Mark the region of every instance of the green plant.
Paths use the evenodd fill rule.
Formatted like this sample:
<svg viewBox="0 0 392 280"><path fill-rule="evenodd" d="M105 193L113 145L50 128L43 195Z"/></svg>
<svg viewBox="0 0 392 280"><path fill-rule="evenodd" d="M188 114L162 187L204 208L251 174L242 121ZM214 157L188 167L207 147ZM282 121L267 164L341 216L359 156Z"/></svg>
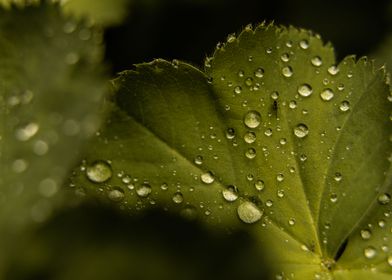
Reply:
<svg viewBox="0 0 392 280"><path fill-rule="evenodd" d="M5 196L0 217L2 237L11 240L16 232L20 235L33 228L30 221L44 222L55 208L74 201L74 195L99 198L133 214L148 208L162 208L190 219L200 219L210 227L231 230L241 228L254 235L260 247L268 254L277 278L312 279L389 279L392 272L391 236L390 169L391 96L384 69L374 69L373 63L365 58L348 57L337 64L332 46L322 42L319 36L305 30L262 24L254 28L247 26L239 36L229 35L226 43L218 45L213 56L206 59L204 72L184 62L159 60L137 65L134 70L121 72L110 84L110 92L100 108L98 102L105 92L105 75L99 62L101 49L100 32L62 16L59 7L45 4L37 6L1 12L0 19L0 78L2 86L1 99L1 174L0 189ZM72 172L71 176L66 172L81 152L84 160ZM88 140L100 119L103 123L98 133ZM49 99L47 94L56 94L56 99ZM59 188L69 176L64 188Z"/></svg>

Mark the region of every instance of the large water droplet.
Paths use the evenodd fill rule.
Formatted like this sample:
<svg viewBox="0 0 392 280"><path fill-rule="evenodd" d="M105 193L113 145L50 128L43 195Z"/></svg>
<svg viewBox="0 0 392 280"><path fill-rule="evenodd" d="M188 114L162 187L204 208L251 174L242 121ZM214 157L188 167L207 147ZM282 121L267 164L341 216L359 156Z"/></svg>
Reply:
<svg viewBox="0 0 392 280"><path fill-rule="evenodd" d="M334 91L333 93L332 89L328 88L326 89L324 89L320 94L321 99L325 101L330 101L334 96Z"/></svg>
<svg viewBox="0 0 392 280"><path fill-rule="evenodd" d="M337 66L333 65L334 66L330 66L328 69L328 73L333 76L337 74L339 72L339 68Z"/></svg>
<svg viewBox="0 0 392 280"><path fill-rule="evenodd" d="M263 211L259 209L256 205L251 202L246 201L240 204L237 209L237 213L240 220L244 222L244 223L251 224L256 222L260 220L263 214Z"/></svg>
<svg viewBox="0 0 392 280"><path fill-rule="evenodd" d="M253 132L248 132L244 135L244 139L246 143L250 144L255 142L256 140L256 134Z"/></svg>
<svg viewBox="0 0 392 280"><path fill-rule="evenodd" d="M238 195L237 190L235 186L228 186L227 188L222 191L223 198L227 201L230 202L236 201L238 199Z"/></svg>
<svg viewBox="0 0 392 280"><path fill-rule="evenodd" d="M304 49L308 49L309 48L309 44L307 40L301 40L299 43L300 48Z"/></svg>
<svg viewBox="0 0 392 280"><path fill-rule="evenodd" d="M252 159L256 157L256 150L254 148L250 148L245 152L245 156L249 159Z"/></svg>
<svg viewBox="0 0 392 280"><path fill-rule="evenodd" d="M311 61L312 65L318 67L320 67L322 64L322 59L318 56L316 56L312 58Z"/></svg>
<svg viewBox="0 0 392 280"><path fill-rule="evenodd" d="M260 113L254 110L250 110L252 111L248 111L244 117L244 124L249 128L255 128L259 126L261 121L261 117Z"/></svg>
<svg viewBox="0 0 392 280"><path fill-rule="evenodd" d="M308 135L309 131L307 126L304 124L298 124L294 129L294 135L298 137L299 138L303 138Z"/></svg>
<svg viewBox="0 0 392 280"><path fill-rule="evenodd" d="M311 95L313 91L311 86L308 84L303 84L298 87L298 92L301 96L306 97L310 96Z"/></svg>
<svg viewBox="0 0 392 280"><path fill-rule="evenodd" d="M149 196L152 191L152 190L151 186L147 183L144 183L136 189L136 192L138 196L144 198Z"/></svg>
<svg viewBox="0 0 392 280"><path fill-rule="evenodd" d="M203 173L200 178L201 178L201 181L206 184L212 184L214 182L215 178L213 174L211 174L213 173L209 171L204 173Z"/></svg>
<svg viewBox="0 0 392 280"><path fill-rule="evenodd" d="M86 172L87 178L91 181L95 183L102 183L108 180L112 177L112 171L111 167L107 162L103 161L96 161L91 165L87 167Z"/></svg>

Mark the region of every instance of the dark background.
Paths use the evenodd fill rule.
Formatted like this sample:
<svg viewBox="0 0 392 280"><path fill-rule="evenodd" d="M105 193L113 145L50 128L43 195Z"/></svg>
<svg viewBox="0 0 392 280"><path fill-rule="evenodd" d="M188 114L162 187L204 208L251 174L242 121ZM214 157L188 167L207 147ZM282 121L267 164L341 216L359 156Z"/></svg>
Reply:
<svg viewBox="0 0 392 280"><path fill-rule="evenodd" d="M114 73L131 67L134 63L147 62L155 58L178 59L186 61L196 65L202 65L205 56L212 53L216 44L220 41L224 41L228 34L239 31L249 23L257 24L263 21L273 21L277 24L290 25L310 29L320 34L325 41L331 41L335 47L336 52L339 59L350 54L364 55L369 53L380 44L390 30L392 18L392 8L391 1L383 0L364 1L358 0L323 0L226 0L135 0L129 8L129 17L123 25L109 29L106 33L107 51L107 60L112 65Z"/></svg>

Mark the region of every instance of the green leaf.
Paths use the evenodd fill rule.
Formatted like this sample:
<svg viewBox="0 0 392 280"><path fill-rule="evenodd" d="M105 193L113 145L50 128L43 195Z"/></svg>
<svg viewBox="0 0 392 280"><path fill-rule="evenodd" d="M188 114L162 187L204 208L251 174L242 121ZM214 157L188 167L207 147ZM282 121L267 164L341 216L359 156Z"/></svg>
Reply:
<svg viewBox="0 0 392 280"><path fill-rule="evenodd" d="M156 205L192 217L197 216L209 224L228 228L245 227L256 235L262 246L267 247L279 276L306 280L321 277L343 279L376 279L392 272L392 267L387 264L388 253L378 248L378 243L392 244L383 237L391 235L386 217L384 228L372 223L372 230L380 234L369 241L377 248L377 258L364 256L365 242L359 239L358 231L375 217L373 212L384 213L390 210L389 199L385 206L377 202L380 194L390 191L389 158L392 147L388 137L391 133L389 91L383 71L375 71L372 63L363 58L347 57L337 65L332 47L322 42L319 36L307 31L261 24L254 31L249 25L237 38L230 34L226 44L219 44L214 56L206 60L204 73L185 63L157 60L148 64L137 65L135 70L123 72L113 81L115 96L111 116L97 138L90 143L84 162L75 172L74 183L88 192L118 203L121 208L134 212ZM378 262L382 263L382 270L374 265Z"/></svg>
<svg viewBox="0 0 392 280"><path fill-rule="evenodd" d="M29 6L22 9L0 10L0 195L0 223L1 249L0 260L6 254L3 247L13 245L7 238L16 237L27 224L44 221L62 200L64 194L59 191L64 179L68 175L69 167L75 164L78 157L78 150L86 140L95 132L99 124L99 104L106 89L104 72L100 63L102 56L101 34L95 30L64 16L57 5L43 4L39 6Z"/></svg>
<svg viewBox="0 0 392 280"><path fill-rule="evenodd" d="M52 2L60 3L62 7L65 12L80 19L86 18L93 22L102 26L107 26L118 25L124 20L128 13L128 8L132 0L102 0L98 1L90 0L52 0ZM48 0L0 0L0 5L9 8L12 4L20 6L24 6L33 3L48 2Z"/></svg>

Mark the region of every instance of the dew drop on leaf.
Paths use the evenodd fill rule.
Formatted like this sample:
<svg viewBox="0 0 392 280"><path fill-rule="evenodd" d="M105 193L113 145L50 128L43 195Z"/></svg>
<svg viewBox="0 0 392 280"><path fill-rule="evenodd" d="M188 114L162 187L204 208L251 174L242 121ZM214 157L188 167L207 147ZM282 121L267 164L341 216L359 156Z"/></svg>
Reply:
<svg viewBox="0 0 392 280"><path fill-rule="evenodd" d="M203 173L200 178L201 178L201 181L206 184L211 184L213 183L215 179L213 174L211 174L213 173L209 171L204 173Z"/></svg>
<svg viewBox="0 0 392 280"><path fill-rule="evenodd" d="M261 210L254 204L251 202L247 201L240 204L237 209L237 213L240 220L244 222L244 223L251 224L256 222L260 220L263 214L263 211Z"/></svg>
<svg viewBox="0 0 392 280"><path fill-rule="evenodd" d="M294 109L297 107L297 102L293 100L289 102L289 108Z"/></svg>
<svg viewBox="0 0 392 280"><path fill-rule="evenodd" d="M392 256L388 256L387 261L388 265L392 267Z"/></svg>
<svg viewBox="0 0 392 280"><path fill-rule="evenodd" d="M264 181L260 180L257 180L254 185L256 189L256 190L261 191L264 189L265 185Z"/></svg>
<svg viewBox="0 0 392 280"><path fill-rule="evenodd" d="M114 188L108 192L108 198L113 201L115 202L119 202L123 200L124 198L124 191L120 188Z"/></svg>
<svg viewBox="0 0 392 280"><path fill-rule="evenodd" d="M242 92L242 88L240 86L236 86L234 89L234 93L236 94L240 94Z"/></svg>
<svg viewBox="0 0 392 280"><path fill-rule="evenodd" d="M276 180L279 182L282 182L284 179L284 175L280 173L276 176Z"/></svg>
<svg viewBox="0 0 392 280"><path fill-rule="evenodd" d="M372 234L370 230L366 229L362 230L361 230L360 234L362 239L366 240L370 239Z"/></svg>
<svg viewBox="0 0 392 280"><path fill-rule="evenodd" d="M174 203L179 204L183 202L183 196L181 192L177 192L173 195L172 199Z"/></svg>
<svg viewBox="0 0 392 280"><path fill-rule="evenodd" d="M293 218L290 218L288 222L288 223L290 226L294 226L296 222L297 221Z"/></svg>
<svg viewBox="0 0 392 280"><path fill-rule="evenodd" d="M307 40L301 40L299 43L300 48L304 49L308 49L309 48L309 44Z"/></svg>
<svg viewBox="0 0 392 280"><path fill-rule="evenodd" d="M291 67L289 66L285 66L287 67L283 67L282 70L282 75L285 77L291 77L293 75L293 71Z"/></svg>
<svg viewBox="0 0 392 280"><path fill-rule="evenodd" d="M334 76L339 72L339 68L337 66L333 65L334 66L330 66L328 69L328 73L333 76Z"/></svg>
<svg viewBox="0 0 392 280"><path fill-rule="evenodd" d="M304 124L298 124L294 129L294 135L299 138L303 138L308 135L309 131L307 126Z"/></svg>
<svg viewBox="0 0 392 280"><path fill-rule="evenodd" d="M30 123L18 129L17 129L15 133L15 136L17 140L22 141L27 141L31 138L37 133L39 129L39 125L36 123Z"/></svg>
<svg viewBox="0 0 392 280"><path fill-rule="evenodd" d="M311 61L312 65L318 67L320 67L322 64L322 59L318 56L316 56L312 58Z"/></svg>
<svg viewBox="0 0 392 280"><path fill-rule="evenodd" d="M336 172L334 176L334 180L337 182L340 182L342 179L342 174L340 172Z"/></svg>
<svg viewBox="0 0 392 280"><path fill-rule="evenodd" d="M86 172L87 178L91 181L95 183L101 183L105 182L111 178L112 176L112 171L111 167L108 162L102 161L96 161L89 166L87 167Z"/></svg>
<svg viewBox="0 0 392 280"><path fill-rule="evenodd" d="M264 70L263 68L259 68L254 72L254 76L258 78L262 78L264 75Z"/></svg>
<svg viewBox="0 0 392 280"><path fill-rule="evenodd" d="M144 198L149 196L152 191L151 187L148 183L144 183L136 189L136 192L138 196Z"/></svg>
<svg viewBox="0 0 392 280"><path fill-rule="evenodd" d="M349 110L350 108L350 103L347 101L342 101L339 106L339 109L343 112L345 112Z"/></svg>
<svg viewBox="0 0 392 280"><path fill-rule="evenodd" d="M298 92L301 96L306 97L307 97L311 95L313 91L311 86L308 84L303 84L298 87ZM290 108L292 107L289 104ZM293 102L295 102L294 100Z"/></svg>
<svg viewBox="0 0 392 280"><path fill-rule="evenodd" d="M364 250L364 255L367 259L371 259L375 257L377 253L376 249L374 247L370 246L368 248L367 246Z"/></svg>
<svg viewBox="0 0 392 280"><path fill-rule="evenodd" d="M228 128L226 131L226 138L229 139L233 139L235 136L235 130L232 128Z"/></svg>
<svg viewBox="0 0 392 280"><path fill-rule="evenodd" d="M196 156L194 159L194 163L198 165L201 165L203 162L203 157L200 155Z"/></svg>
<svg viewBox="0 0 392 280"><path fill-rule="evenodd" d="M382 193L384 194L380 194L378 197L378 200L379 204L384 205L388 204L390 202L391 198L389 194L387 193Z"/></svg>
<svg viewBox="0 0 392 280"><path fill-rule="evenodd" d="M228 186L227 188L222 191L222 195L225 200L229 202L232 202L237 200L238 199L238 195L235 187L233 186Z"/></svg>
<svg viewBox="0 0 392 280"><path fill-rule="evenodd" d="M249 159L252 159L256 157L256 150L254 148L250 148L245 152L245 156Z"/></svg>
<svg viewBox="0 0 392 280"><path fill-rule="evenodd" d="M249 144L254 143L256 140L256 134L253 132L247 132L244 136L244 141Z"/></svg>
<svg viewBox="0 0 392 280"><path fill-rule="evenodd" d="M320 94L321 99L325 101L330 101L334 96L334 91L333 93L332 89L328 88L326 89L324 89Z"/></svg>
<svg viewBox="0 0 392 280"><path fill-rule="evenodd" d="M249 128L255 128L259 126L261 121L261 116L259 112L254 110L250 110L252 111L247 112L244 117L244 124Z"/></svg>

